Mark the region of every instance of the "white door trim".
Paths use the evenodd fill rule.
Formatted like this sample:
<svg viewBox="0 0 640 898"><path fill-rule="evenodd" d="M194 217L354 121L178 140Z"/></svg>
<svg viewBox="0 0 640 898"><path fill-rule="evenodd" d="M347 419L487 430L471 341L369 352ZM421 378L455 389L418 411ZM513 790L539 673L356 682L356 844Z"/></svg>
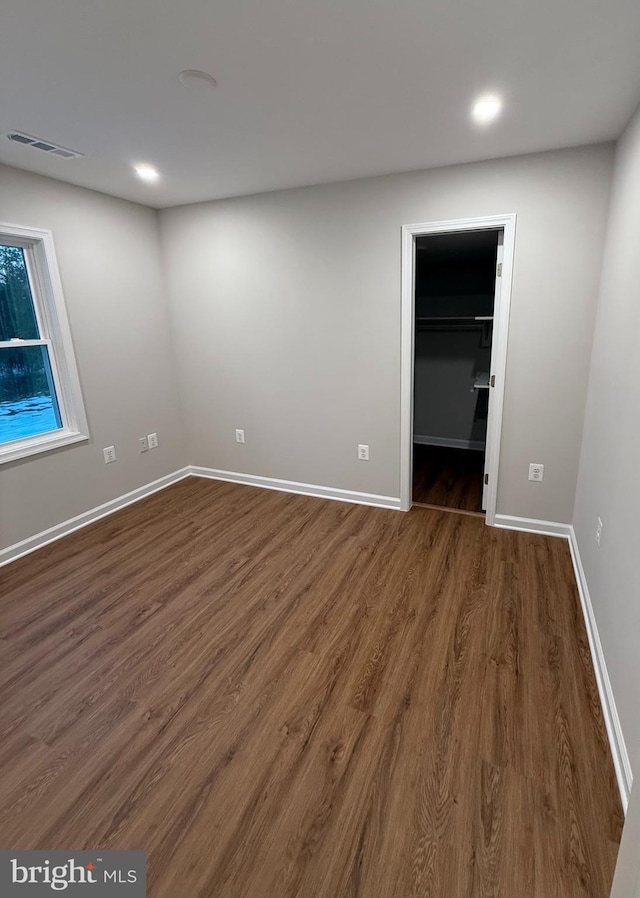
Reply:
<svg viewBox="0 0 640 898"><path fill-rule="evenodd" d="M402 510L409 510L412 503L413 380L414 374L414 307L415 237L431 234L473 230L504 229L504 250L501 288L498 293L494 310L491 375L496 377L489 409L487 452L489 478L486 515L486 523L493 526L495 522L500 446L505 382L511 288L515 243L516 213L475 218L402 225L401 272L401 426L400 493Z"/></svg>

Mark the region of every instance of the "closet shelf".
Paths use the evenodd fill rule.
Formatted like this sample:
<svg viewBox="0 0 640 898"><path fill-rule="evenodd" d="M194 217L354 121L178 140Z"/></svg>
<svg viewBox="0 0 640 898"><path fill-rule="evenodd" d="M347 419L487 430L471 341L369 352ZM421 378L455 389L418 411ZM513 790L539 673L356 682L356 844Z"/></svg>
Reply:
<svg viewBox="0 0 640 898"><path fill-rule="evenodd" d="M419 324L442 323L456 323L454 322L467 323L493 321L493 316L442 316L438 317L434 316L429 316L427 317L416 317L416 323Z"/></svg>
<svg viewBox="0 0 640 898"><path fill-rule="evenodd" d="M477 372L475 376L475 380L473 385L472 390L485 389L489 389L490 385L490 372Z"/></svg>
<svg viewBox="0 0 640 898"><path fill-rule="evenodd" d="M493 324L493 316L431 316L427 317L415 317L415 332L430 331L446 331L451 332L464 331L474 332L482 331L484 344L489 341Z"/></svg>

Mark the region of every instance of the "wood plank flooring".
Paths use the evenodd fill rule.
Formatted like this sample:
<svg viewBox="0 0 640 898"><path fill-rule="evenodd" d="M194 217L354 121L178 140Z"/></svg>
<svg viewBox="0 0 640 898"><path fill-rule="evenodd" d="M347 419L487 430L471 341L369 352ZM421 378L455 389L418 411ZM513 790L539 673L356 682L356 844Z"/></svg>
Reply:
<svg viewBox="0 0 640 898"><path fill-rule="evenodd" d="M478 513L482 511L482 493L484 470L484 454L478 451L414 444L413 463L413 501L417 503L458 509Z"/></svg>
<svg viewBox="0 0 640 898"><path fill-rule="evenodd" d="M150 898L489 898L607 898L623 819L566 542L489 528L478 518L415 508L407 514L191 478L1 569L0 848L126 848L147 850Z"/></svg>

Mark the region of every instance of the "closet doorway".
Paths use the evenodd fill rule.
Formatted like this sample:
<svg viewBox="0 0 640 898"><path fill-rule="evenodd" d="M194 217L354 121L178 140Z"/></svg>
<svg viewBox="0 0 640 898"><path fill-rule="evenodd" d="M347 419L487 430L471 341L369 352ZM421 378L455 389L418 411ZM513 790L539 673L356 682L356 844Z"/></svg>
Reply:
<svg viewBox="0 0 640 898"><path fill-rule="evenodd" d="M512 262L515 233L515 215L403 227L403 303L401 508L408 509L413 504L433 506L480 514L486 511L487 524L495 523L495 514Z"/></svg>

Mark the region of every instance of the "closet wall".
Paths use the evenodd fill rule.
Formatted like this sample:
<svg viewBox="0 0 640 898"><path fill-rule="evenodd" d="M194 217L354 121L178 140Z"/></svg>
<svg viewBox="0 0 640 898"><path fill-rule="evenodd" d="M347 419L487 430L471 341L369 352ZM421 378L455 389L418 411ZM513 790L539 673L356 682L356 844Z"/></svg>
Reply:
<svg viewBox="0 0 640 898"><path fill-rule="evenodd" d="M485 448L488 391L474 388L477 373L490 370L492 323L473 321L476 316L491 316L493 312L497 231L457 234L433 235L418 239L416 243L416 316L414 394L414 441L420 443L447 444L476 449Z"/></svg>
<svg viewBox="0 0 640 898"><path fill-rule="evenodd" d="M414 392L414 442L429 444L459 445L463 448L483 448L486 435L486 414L479 414L478 403L486 404L481 394L473 389L475 371L489 371L491 349L479 347L480 330L457 330L426 327L416 331L416 346Z"/></svg>

